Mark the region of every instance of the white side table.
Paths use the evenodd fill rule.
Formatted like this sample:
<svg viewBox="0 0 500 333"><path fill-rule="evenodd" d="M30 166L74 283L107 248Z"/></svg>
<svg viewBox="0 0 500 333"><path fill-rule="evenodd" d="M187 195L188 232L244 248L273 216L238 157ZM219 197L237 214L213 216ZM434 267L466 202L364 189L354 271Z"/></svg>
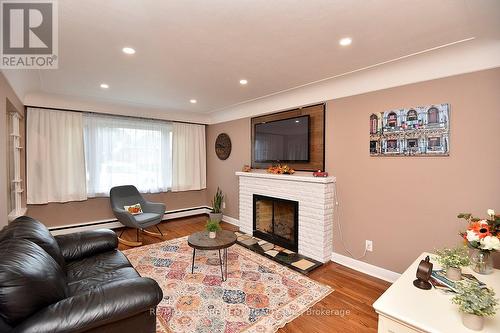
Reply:
<svg viewBox="0 0 500 333"><path fill-rule="evenodd" d="M422 290L415 287L412 282L417 278L415 276L419 262L429 255L435 270L439 268L434 255L427 253L423 253L379 299L372 305L379 315L378 333L410 333L421 332L444 333L466 333L477 332L463 326L461 315L457 306L451 303L452 295L447 295L436 289ZM500 269L489 275L477 274L468 268L464 268L462 272L474 274L477 278L495 291L496 297L500 298ZM495 316L486 318L484 328L480 333L500 333L500 311Z"/></svg>

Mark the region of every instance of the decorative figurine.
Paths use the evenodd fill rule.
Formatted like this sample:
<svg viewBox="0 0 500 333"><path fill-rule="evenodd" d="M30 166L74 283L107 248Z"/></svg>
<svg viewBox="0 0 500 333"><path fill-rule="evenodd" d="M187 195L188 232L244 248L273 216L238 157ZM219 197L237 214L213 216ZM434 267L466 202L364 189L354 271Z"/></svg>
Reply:
<svg viewBox="0 0 500 333"><path fill-rule="evenodd" d="M431 276L433 265L430 261L430 260L429 256L426 256L426 258L420 262L416 274L417 279L413 281L413 285L419 289L428 290L432 288L432 286L429 280Z"/></svg>
<svg viewBox="0 0 500 333"><path fill-rule="evenodd" d="M328 172L319 170L318 170L314 172L313 171L313 176L316 177L328 177Z"/></svg>

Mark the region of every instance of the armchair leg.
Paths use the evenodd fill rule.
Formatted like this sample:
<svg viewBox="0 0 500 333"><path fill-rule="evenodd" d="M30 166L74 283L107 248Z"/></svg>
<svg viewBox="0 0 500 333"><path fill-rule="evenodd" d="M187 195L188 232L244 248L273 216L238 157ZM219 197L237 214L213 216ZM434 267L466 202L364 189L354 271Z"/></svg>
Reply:
<svg viewBox="0 0 500 333"><path fill-rule="evenodd" d="M162 237L163 236L164 236L159 227L157 226L159 225L155 225L156 229L158 230Z"/></svg>
<svg viewBox="0 0 500 333"><path fill-rule="evenodd" d="M137 230L137 241L131 241L121 238L121 237L125 230L125 228L124 228L118 237L118 241L122 244L127 245L125 246L135 247L143 245L141 244L143 243L139 241L139 229L135 229Z"/></svg>
<svg viewBox="0 0 500 333"><path fill-rule="evenodd" d="M155 237L163 239L164 235L158 227L156 224L156 227L159 232L159 233L154 232L146 230L147 229L142 230L145 234Z"/></svg>

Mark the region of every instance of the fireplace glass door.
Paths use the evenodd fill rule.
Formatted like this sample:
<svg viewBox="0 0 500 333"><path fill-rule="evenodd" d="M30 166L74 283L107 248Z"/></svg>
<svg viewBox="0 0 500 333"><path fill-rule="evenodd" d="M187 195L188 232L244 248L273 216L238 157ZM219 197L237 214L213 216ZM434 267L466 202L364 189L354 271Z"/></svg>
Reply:
<svg viewBox="0 0 500 333"><path fill-rule="evenodd" d="M298 249L298 202L289 200L258 195L254 195L253 201L254 219L253 223L254 229L253 235L257 237L296 252Z"/></svg>

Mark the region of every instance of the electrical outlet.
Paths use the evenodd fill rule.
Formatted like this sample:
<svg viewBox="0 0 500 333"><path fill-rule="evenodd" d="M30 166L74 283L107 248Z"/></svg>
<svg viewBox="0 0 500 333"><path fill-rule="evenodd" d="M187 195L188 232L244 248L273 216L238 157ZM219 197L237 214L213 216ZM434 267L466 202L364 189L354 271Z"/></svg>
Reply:
<svg viewBox="0 0 500 333"><path fill-rule="evenodd" d="M366 250L367 251L372 252L373 250L373 244L371 240L366 240L365 246Z"/></svg>
<svg viewBox="0 0 500 333"><path fill-rule="evenodd" d="M226 207L225 201L223 201L222 204L222 208L225 209Z"/></svg>

